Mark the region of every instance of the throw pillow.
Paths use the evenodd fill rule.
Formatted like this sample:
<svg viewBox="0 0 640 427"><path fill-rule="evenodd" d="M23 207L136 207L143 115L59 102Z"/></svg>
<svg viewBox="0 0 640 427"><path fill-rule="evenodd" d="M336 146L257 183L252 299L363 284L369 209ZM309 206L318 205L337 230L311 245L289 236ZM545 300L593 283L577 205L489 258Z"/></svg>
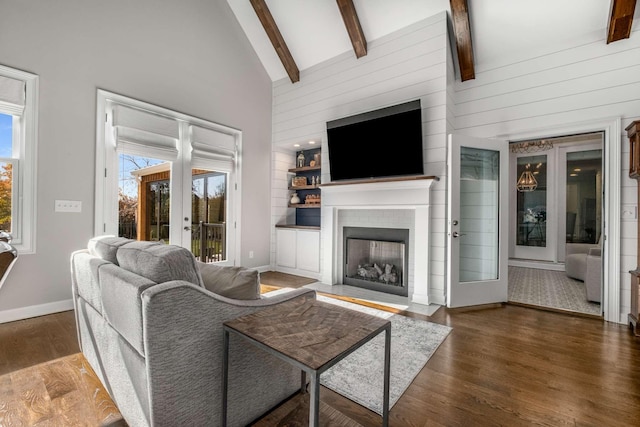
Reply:
<svg viewBox="0 0 640 427"><path fill-rule="evenodd" d="M260 285L259 272L256 270L250 270L243 267L220 266L198 262L204 286L208 290L222 296L233 299L248 300L260 299Z"/></svg>
<svg viewBox="0 0 640 427"><path fill-rule="evenodd" d="M91 239L88 244L89 252L93 255L101 258L114 264L118 265L118 262L116 254L118 249L122 246L133 241L130 239L112 236L99 236Z"/></svg>

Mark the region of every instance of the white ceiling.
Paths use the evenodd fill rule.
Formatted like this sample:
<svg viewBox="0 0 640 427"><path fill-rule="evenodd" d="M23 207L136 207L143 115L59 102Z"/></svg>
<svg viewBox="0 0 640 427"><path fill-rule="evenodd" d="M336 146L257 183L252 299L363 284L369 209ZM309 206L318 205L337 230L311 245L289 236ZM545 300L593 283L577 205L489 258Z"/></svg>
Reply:
<svg viewBox="0 0 640 427"><path fill-rule="evenodd" d="M605 41L611 0L468 0L475 64L489 64L504 56L526 52L534 52L599 31ZM265 0L300 71L352 49L351 44L335 0ZM443 11L450 12L449 0L353 0L365 36L368 42ZM248 0L227 0L273 82L288 76ZM640 7L635 10L634 29L638 23Z"/></svg>

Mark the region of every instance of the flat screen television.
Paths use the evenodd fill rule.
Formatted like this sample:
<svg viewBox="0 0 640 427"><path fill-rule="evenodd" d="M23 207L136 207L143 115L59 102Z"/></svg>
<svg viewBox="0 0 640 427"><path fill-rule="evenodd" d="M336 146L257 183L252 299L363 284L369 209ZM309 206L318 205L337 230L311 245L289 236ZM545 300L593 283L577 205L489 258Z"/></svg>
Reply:
<svg viewBox="0 0 640 427"><path fill-rule="evenodd" d="M423 167L422 122L420 100L406 103L349 117L327 122L328 152L331 181L351 180L414 175L423 175Z"/></svg>

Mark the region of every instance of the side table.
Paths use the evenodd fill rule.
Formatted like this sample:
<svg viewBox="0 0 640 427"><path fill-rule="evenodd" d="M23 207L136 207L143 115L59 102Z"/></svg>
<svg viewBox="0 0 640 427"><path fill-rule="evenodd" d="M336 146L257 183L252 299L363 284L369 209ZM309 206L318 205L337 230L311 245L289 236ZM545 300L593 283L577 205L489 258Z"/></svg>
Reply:
<svg viewBox="0 0 640 427"><path fill-rule="evenodd" d="M385 332L385 352L382 426L388 427L391 324L389 320L312 299L295 299L224 323L223 398L223 426L227 425L227 401L229 353L229 336L232 332L262 349L297 367L302 370L301 389L304 394L306 387L306 374L310 377L310 394L309 427L318 427L319 409L320 375L383 331Z"/></svg>

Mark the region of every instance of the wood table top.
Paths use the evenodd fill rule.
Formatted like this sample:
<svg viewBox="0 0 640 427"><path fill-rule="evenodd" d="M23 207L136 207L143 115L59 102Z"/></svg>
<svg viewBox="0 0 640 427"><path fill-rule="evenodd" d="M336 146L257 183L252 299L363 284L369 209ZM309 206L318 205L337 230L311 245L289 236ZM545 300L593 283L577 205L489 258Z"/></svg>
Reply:
<svg viewBox="0 0 640 427"><path fill-rule="evenodd" d="M358 347L360 343L378 334L390 324L389 320L317 300L313 298L297 298L277 305L224 323L224 325L314 370L320 370L328 364L332 365L337 357Z"/></svg>

